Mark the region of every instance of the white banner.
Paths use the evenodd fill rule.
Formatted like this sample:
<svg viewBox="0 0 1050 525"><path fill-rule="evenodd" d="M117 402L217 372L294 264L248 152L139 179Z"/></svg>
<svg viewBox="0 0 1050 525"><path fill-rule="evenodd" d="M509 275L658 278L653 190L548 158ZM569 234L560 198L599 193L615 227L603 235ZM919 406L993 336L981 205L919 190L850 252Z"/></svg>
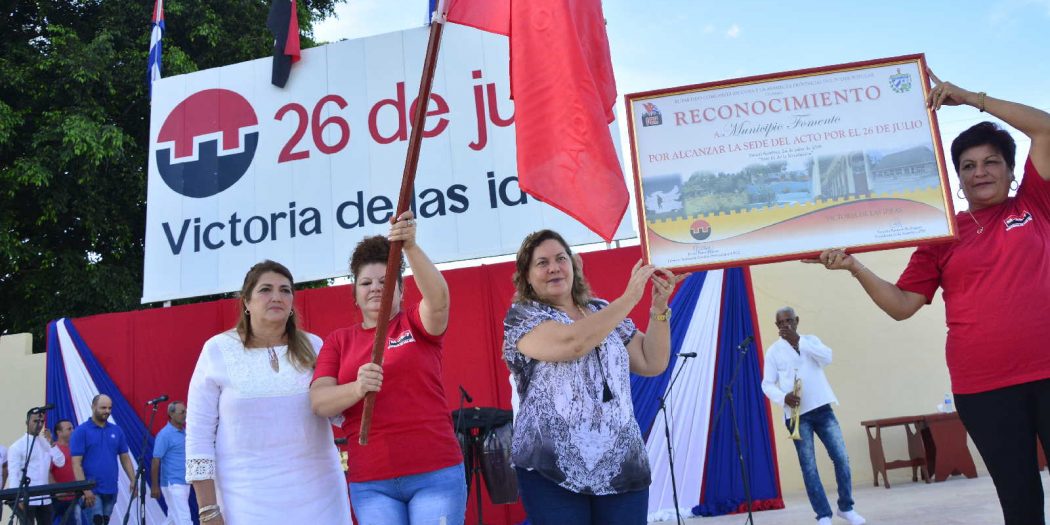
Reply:
<svg viewBox="0 0 1050 525"><path fill-rule="evenodd" d="M285 263L300 282L346 275L350 251L363 236L385 234L398 197L407 149L410 107L417 94L429 31L428 27L305 49L284 90L270 85L271 59L261 59L164 79L154 83L151 122L143 303L239 290L248 267L265 258ZM414 209L419 219L419 240L434 261L443 262L514 253L527 233L544 227L558 230L572 244L599 242L600 238L566 215L520 192L517 183L512 101L509 97L507 38L448 23L444 32L416 180ZM626 215L615 236L619 239L635 236ZM609 127L619 151L615 121Z"/></svg>

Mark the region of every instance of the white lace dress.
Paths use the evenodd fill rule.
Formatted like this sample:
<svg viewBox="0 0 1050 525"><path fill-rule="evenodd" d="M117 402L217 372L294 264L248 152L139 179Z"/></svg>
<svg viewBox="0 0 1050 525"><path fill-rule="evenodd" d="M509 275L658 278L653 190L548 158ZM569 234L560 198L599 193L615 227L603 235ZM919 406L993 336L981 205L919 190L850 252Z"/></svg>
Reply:
<svg viewBox="0 0 1050 525"><path fill-rule="evenodd" d="M312 414L308 392L313 370L303 372L296 370L288 359L286 346L274 347L279 361L279 373L272 370L268 349L246 350L235 332L230 331L214 336L205 343L189 385L186 434L187 482L214 479L218 500L226 525L285 525L289 523L351 524L347 488L329 420ZM323 342L310 333L315 353Z"/></svg>

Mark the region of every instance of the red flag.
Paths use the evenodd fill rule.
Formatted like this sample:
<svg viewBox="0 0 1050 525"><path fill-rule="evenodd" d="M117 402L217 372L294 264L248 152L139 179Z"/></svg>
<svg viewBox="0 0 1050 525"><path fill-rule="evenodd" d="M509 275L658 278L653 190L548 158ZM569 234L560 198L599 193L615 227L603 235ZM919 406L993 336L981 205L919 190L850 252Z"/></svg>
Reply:
<svg viewBox="0 0 1050 525"><path fill-rule="evenodd" d="M611 240L627 208L629 196L608 125L613 119L616 91L602 9L600 0L517 0L504 10L507 0L456 0L450 6L448 20L471 20L474 27L498 33L501 25L496 18L501 11L510 15L511 90L514 101L519 185L526 192L575 218L607 240Z"/></svg>
<svg viewBox="0 0 1050 525"><path fill-rule="evenodd" d="M448 5L447 16L448 21L485 31L510 36L510 0L450 0Z"/></svg>
<svg viewBox="0 0 1050 525"><path fill-rule="evenodd" d="M291 0L290 14L286 44L285 45L284 54L290 56L293 63L301 60L300 33L297 16L297 7L296 0Z"/></svg>
<svg viewBox="0 0 1050 525"><path fill-rule="evenodd" d="M267 20L267 26L274 35L274 41L271 83L281 88L285 86L290 74L291 64L300 60L301 56L296 0L272 0L269 14Z"/></svg>

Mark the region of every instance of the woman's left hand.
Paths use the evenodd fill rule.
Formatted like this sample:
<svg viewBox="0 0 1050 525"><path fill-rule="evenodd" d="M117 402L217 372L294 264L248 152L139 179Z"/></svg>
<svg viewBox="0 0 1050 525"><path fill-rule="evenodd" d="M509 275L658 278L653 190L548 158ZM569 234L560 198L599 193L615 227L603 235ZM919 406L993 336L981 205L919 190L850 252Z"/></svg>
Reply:
<svg viewBox="0 0 1050 525"><path fill-rule="evenodd" d="M961 88L949 82L942 81L928 68L927 72L934 85L927 98L927 106L935 110L939 110L942 105L955 106L970 103L977 94Z"/></svg>
<svg viewBox="0 0 1050 525"><path fill-rule="evenodd" d="M676 286L679 282L690 274L677 275L666 269L658 268L651 277L652 285L652 307L654 311L661 312L666 311L670 297Z"/></svg>
<svg viewBox="0 0 1050 525"><path fill-rule="evenodd" d="M391 219L392 226L388 238L391 242L398 241L402 241L404 249L409 249L415 247L416 223L412 211L405 211L401 216L396 219Z"/></svg>

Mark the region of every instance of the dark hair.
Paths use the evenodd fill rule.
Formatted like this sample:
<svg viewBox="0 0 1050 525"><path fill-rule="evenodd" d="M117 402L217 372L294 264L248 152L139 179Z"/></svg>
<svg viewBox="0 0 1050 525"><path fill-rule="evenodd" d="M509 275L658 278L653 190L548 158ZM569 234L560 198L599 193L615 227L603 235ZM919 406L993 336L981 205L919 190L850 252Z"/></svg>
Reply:
<svg viewBox="0 0 1050 525"><path fill-rule="evenodd" d="M55 423L54 428L54 433L57 434L58 428L59 428L61 424L65 422L70 424L71 428L75 429L75 425L71 420L67 419L60 419Z"/></svg>
<svg viewBox="0 0 1050 525"><path fill-rule="evenodd" d="M250 317L244 303L250 299L256 285L263 274L271 272L279 274L288 279L293 291L293 297L295 283L290 271L283 265L271 260L265 260L254 265L246 275L239 296L241 300L239 311L239 319L235 328L243 344L247 347L252 341L253 336L251 326ZM306 333L298 328L297 319L293 308L292 313L286 321L285 332L288 342L288 356L293 366L301 371L313 370L316 362L316 355Z"/></svg>
<svg viewBox="0 0 1050 525"><path fill-rule="evenodd" d="M556 232L548 229L544 229L532 233L525 237L516 255L515 268L513 280L516 290L516 302L521 303L532 301L547 303L537 295L528 281L528 275L534 251L539 245L548 240L555 240L564 248L571 261L573 272L573 282L571 292L574 304L581 307L586 305L591 300L591 290L569 246L562 236Z"/></svg>
<svg viewBox="0 0 1050 525"><path fill-rule="evenodd" d="M375 263L386 265L388 261L390 250L390 243L386 236L378 235L363 238L355 247L350 260L350 272L354 282L356 283L359 272L364 266ZM403 275L406 265L404 257L402 253L397 280L398 284L403 286Z"/></svg>
<svg viewBox="0 0 1050 525"><path fill-rule="evenodd" d="M951 147L951 153L953 164L958 174L961 154L971 148L984 145L989 145L997 149L1003 157L1009 169L1013 170L1015 166L1016 144L1010 133L1004 130L995 123L985 121L977 124L964 131L953 140Z"/></svg>

